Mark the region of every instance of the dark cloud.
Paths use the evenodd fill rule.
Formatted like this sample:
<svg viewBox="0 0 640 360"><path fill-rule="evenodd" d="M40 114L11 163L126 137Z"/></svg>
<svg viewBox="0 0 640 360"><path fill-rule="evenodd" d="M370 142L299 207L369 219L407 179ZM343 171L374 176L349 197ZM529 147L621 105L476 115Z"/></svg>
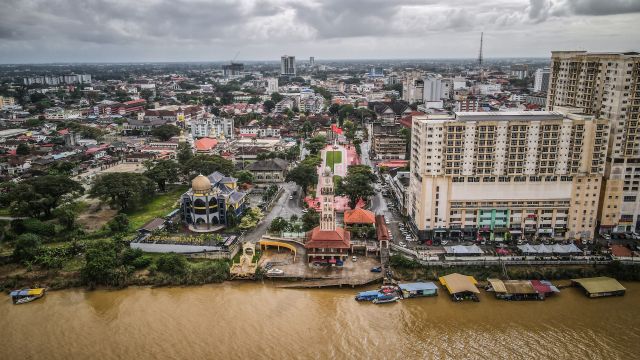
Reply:
<svg viewBox="0 0 640 360"><path fill-rule="evenodd" d="M514 33L528 33L522 40L535 48L552 45L549 41L565 46L576 38L583 48L603 34L629 33L639 29L640 19L635 22L628 20L640 11L640 0L236 0L2 0L3 5L0 14L0 62L41 56L47 59L100 59L118 56L123 58L169 60L186 57L227 59L241 49L241 57L270 58L282 53L313 52L316 56L349 57L375 56L394 57L425 47L442 51L458 51L460 38L470 41L475 50L478 33L483 30L489 42L492 36L503 39L500 44L507 50L515 45ZM591 24L570 35L566 29L586 21ZM624 39L627 48L637 46L637 39L630 36ZM550 40L536 42L544 33L552 33ZM618 15L616 21L605 21L609 15ZM580 18L576 22L568 17ZM565 38L556 37L561 32Z"/></svg>

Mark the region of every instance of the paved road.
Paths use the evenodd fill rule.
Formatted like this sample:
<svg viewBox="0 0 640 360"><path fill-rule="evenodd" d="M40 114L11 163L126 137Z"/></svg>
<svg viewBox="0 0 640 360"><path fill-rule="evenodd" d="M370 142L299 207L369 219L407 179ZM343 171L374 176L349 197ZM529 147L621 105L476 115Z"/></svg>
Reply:
<svg viewBox="0 0 640 360"><path fill-rule="evenodd" d="M279 216L288 219L295 213L298 217L302 216L302 208L300 205L301 192L296 184L291 182L283 184L284 191L278 199L271 210L263 219L256 228L246 234L245 235L245 240L251 242L258 242L264 234L265 234L273 219ZM297 191L297 194L292 201L288 198L292 195L293 191Z"/></svg>

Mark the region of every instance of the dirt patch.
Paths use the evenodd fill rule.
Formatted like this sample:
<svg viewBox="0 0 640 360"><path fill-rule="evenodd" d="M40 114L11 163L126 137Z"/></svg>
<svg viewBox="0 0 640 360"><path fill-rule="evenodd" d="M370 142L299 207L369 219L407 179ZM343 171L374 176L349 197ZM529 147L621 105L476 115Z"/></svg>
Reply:
<svg viewBox="0 0 640 360"><path fill-rule="evenodd" d="M101 228L117 214L117 210L112 209L107 206L102 204L99 202L91 202L84 212L81 213L78 217L77 222L84 228L89 231L95 231Z"/></svg>

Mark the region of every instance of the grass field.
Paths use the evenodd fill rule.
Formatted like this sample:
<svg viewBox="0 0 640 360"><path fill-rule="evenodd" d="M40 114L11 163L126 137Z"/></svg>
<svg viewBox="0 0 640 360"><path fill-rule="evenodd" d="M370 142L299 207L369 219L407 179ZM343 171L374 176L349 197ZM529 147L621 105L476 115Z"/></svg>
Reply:
<svg viewBox="0 0 640 360"><path fill-rule="evenodd" d="M190 188L186 185L182 185L180 186L172 187L166 193L157 195L149 202L137 209L127 214L129 218L130 228L134 231L152 219L158 217L163 217L178 206L179 197Z"/></svg>
<svg viewBox="0 0 640 360"><path fill-rule="evenodd" d="M330 167L333 172L334 170L334 164L340 164L342 161L342 151L327 151L326 154L326 165Z"/></svg>

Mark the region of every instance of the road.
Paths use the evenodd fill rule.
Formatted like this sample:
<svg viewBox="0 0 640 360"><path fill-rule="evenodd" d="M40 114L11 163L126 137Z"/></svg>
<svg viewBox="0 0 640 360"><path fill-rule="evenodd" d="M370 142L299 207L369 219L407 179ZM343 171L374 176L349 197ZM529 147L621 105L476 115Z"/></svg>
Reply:
<svg viewBox="0 0 640 360"><path fill-rule="evenodd" d="M301 197L301 192L296 184L292 182L282 184L284 191L278 199L271 210L258 225L255 229L245 234L245 241L254 242L259 241L266 232L272 221L277 217L282 217L288 220L293 215L302 216ZM292 201L289 198L295 190L297 193Z"/></svg>

